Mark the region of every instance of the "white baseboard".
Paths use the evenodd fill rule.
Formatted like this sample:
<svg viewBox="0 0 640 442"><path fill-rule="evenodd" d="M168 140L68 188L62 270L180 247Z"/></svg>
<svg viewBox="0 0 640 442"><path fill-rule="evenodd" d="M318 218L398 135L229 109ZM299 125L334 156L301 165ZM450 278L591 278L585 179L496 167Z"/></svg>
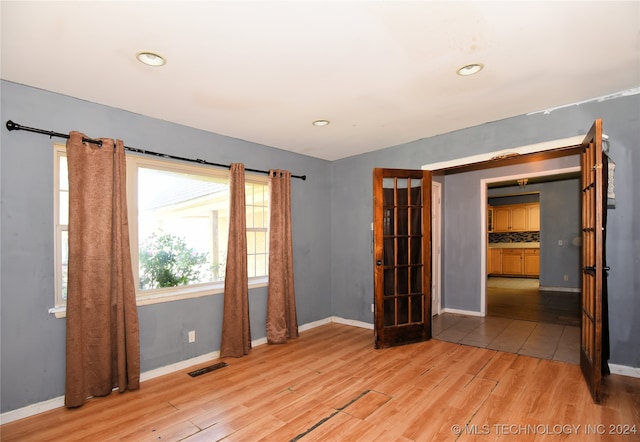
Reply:
<svg viewBox="0 0 640 442"><path fill-rule="evenodd" d="M621 365L608 363L611 374L613 374L631 377L640 378L640 367L634 368L636 367L632 367Z"/></svg>
<svg viewBox="0 0 640 442"><path fill-rule="evenodd" d="M47 411L64 406L64 396L58 397L0 414L0 425L35 415ZM215 351L210 353L155 369L142 373L140 378L141 382L178 371L219 358L219 351ZM355 320L347 319L335 316L326 318L299 326L299 331L305 331L330 323L336 323L358 327L372 330L374 328L373 324ZM640 368L631 367L615 364L609 364L610 369L612 374L640 378ZM468 315L469 316L485 316L480 312L444 308L442 312ZM257 339L252 341L252 347L257 347L267 343L266 337Z"/></svg>
<svg viewBox="0 0 640 442"><path fill-rule="evenodd" d="M539 290L542 291L549 291L562 292L581 293L581 289L579 288L558 287L548 286L539 286Z"/></svg>
<svg viewBox="0 0 640 442"><path fill-rule="evenodd" d="M145 372L140 374L140 380L141 382L178 371L219 358L219 351L215 351L197 357L185 360Z"/></svg>
<svg viewBox="0 0 640 442"><path fill-rule="evenodd" d="M457 309L447 308L443 308L442 310L441 308L441 313L449 313L465 315L469 316L473 316L484 317L485 315L484 313L476 311L472 311Z"/></svg>
<svg viewBox="0 0 640 442"><path fill-rule="evenodd" d="M374 327L372 323L369 323L361 321L353 320L335 316L331 316L326 318L299 326L299 330L300 332L312 329L316 327L324 325L330 323L336 323L353 326L361 328L369 329L373 330Z"/></svg>
<svg viewBox="0 0 640 442"><path fill-rule="evenodd" d="M64 406L64 396L54 398L18 409L13 410L0 414L0 424L4 424L28 417L54 409L59 408Z"/></svg>
<svg viewBox="0 0 640 442"><path fill-rule="evenodd" d="M267 344L267 338L265 337L257 339L251 341L253 342L251 343L252 347L253 348L266 344Z"/></svg>
<svg viewBox="0 0 640 442"><path fill-rule="evenodd" d="M300 324L298 328L299 332L301 332L315 328L332 322L332 317L327 317L327 318L309 323L301 325Z"/></svg>
<svg viewBox="0 0 640 442"><path fill-rule="evenodd" d="M330 322L336 323L353 326L361 328L369 329L373 330L375 326L371 323L366 323L366 322L347 319L335 316L332 316Z"/></svg>

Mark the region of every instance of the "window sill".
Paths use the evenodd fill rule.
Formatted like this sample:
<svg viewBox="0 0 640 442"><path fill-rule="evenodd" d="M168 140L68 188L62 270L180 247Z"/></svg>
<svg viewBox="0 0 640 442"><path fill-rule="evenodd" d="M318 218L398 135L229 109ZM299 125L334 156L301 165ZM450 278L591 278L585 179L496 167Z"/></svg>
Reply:
<svg viewBox="0 0 640 442"><path fill-rule="evenodd" d="M224 293L224 282L213 284L209 284L205 286L187 287L170 290L164 289L151 291L147 291L144 295L137 295L136 305L141 306L195 298L220 294ZM249 289L251 289L268 286L268 277L249 278ZM48 313L55 315L56 318L66 318L66 305L49 308Z"/></svg>
<svg viewBox="0 0 640 442"><path fill-rule="evenodd" d="M56 318L65 318L66 316L66 306L55 306L57 307L53 307L48 310L48 313L51 314L55 315Z"/></svg>

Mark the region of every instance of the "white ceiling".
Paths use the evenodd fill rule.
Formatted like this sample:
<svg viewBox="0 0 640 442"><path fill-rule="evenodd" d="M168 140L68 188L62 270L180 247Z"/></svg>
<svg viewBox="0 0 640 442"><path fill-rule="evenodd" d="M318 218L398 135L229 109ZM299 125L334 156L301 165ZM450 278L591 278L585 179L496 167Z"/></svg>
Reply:
<svg viewBox="0 0 640 442"><path fill-rule="evenodd" d="M496 120L604 96L640 87L640 1L560 2L305 1L59 2L1 1L1 78L208 131L329 160L334 160ZM159 68L144 66L134 56L144 49L166 56L167 64ZM484 63L485 69L473 77L456 76L457 67L476 62ZM327 127L315 127L310 123L318 118L332 121ZM15 121L29 127L30 121Z"/></svg>

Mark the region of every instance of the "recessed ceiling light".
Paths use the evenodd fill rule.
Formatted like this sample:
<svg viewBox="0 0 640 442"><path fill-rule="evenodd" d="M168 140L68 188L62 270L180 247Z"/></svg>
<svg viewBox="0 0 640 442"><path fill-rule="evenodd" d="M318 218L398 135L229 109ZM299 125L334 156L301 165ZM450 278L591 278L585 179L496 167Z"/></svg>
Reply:
<svg viewBox="0 0 640 442"><path fill-rule="evenodd" d="M317 120L312 123L315 126L325 126L331 123L327 120L324 120L320 119L322 120Z"/></svg>
<svg viewBox="0 0 640 442"><path fill-rule="evenodd" d="M457 70L457 74L463 76L467 76L475 74L479 72L483 69L484 65L480 63L472 63L474 64L469 64L462 67Z"/></svg>
<svg viewBox="0 0 640 442"><path fill-rule="evenodd" d="M166 61L163 57L155 53L146 51L143 51L136 54L137 59L144 64L155 67L165 65Z"/></svg>

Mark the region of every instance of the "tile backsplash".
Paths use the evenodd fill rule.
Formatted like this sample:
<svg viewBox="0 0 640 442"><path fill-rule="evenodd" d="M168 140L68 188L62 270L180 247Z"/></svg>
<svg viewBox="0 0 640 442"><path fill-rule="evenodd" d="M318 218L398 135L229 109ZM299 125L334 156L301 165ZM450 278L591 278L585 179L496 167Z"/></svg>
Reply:
<svg viewBox="0 0 640 442"><path fill-rule="evenodd" d="M489 243L519 243L540 242L540 231L529 231L527 232L511 232L489 233Z"/></svg>

